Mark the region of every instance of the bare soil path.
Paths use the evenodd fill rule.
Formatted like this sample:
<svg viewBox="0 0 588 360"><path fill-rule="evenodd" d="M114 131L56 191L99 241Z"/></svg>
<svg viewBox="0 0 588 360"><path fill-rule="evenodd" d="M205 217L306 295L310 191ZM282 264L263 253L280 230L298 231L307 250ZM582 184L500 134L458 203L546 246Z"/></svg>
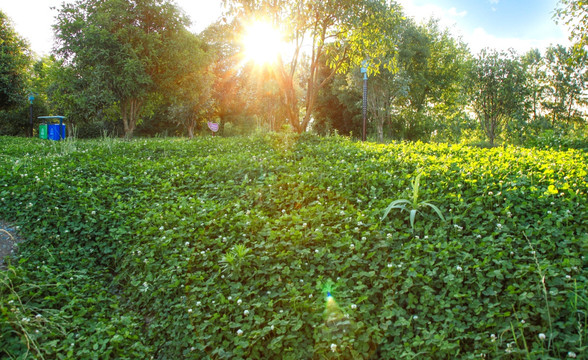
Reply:
<svg viewBox="0 0 588 360"><path fill-rule="evenodd" d="M6 269L5 258L14 254L16 250L17 245L15 244L22 242L23 238L19 236L16 226L6 221L0 220L0 270Z"/></svg>

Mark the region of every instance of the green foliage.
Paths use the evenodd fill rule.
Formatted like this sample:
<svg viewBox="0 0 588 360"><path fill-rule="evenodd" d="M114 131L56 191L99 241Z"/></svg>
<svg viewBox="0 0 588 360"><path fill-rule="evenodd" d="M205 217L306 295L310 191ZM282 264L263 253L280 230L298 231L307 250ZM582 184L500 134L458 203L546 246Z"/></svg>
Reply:
<svg viewBox="0 0 588 360"><path fill-rule="evenodd" d="M30 62L28 46L22 38L15 32L9 19L1 10L0 13L0 110L7 110L11 107L25 101L27 80L27 72Z"/></svg>
<svg viewBox="0 0 588 360"><path fill-rule="evenodd" d="M393 64L383 64L385 54L396 45L396 37L392 35L401 19L400 7L396 4L381 0L341 0L336 2L319 0L281 1L277 7L275 1L263 0L256 1L244 0L223 0L239 22L246 22L263 18L268 20L286 36L293 49L291 58L280 59L272 70L275 81L279 84L283 99L286 118L293 130L299 133L306 131L316 108L316 101L319 92L336 73L346 74L366 59L373 63L372 71L377 71L380 65L385 65L390 68ZM325 79L321 75L321 64L326 64L329 70ZM311 49L302 49L310 44Z"/></svg>
<svg viewBox="0 0 588 360"><path fill-rule="evenodd" d="M561 7L557 8L555 14L555 18L568 26L570 30L570 40L574 41L576 49L581 52L588 51L588 3L582 0L560 0Z"/></svg>
<svg viewBox="0 0 588 360"><path fill-rule="evenodd" d="M492 145L503 130L504 126L514 119L526 120L523 105L527 89L524 85L526 81L526 74L519 59L511 52L499 52L495 50L484 49L474 61L469 76L469 84L472 105L477 118L483 131Z"/></svg>
<svg viewBox="0 0 588 360"><path fill-rule="evenodd" d="M423 357L432 359L521 358L562 359L572 352L583 359L588 341L587 263L588 157L585 151L496 147L490 149L422 143L382 145L353 142L345 138L287 134L238 138L198 137L189 142L184 139L78 140L65 150L57 142L0 137L0 218L16 223L25 239L7 271L0 273L0 357L156 359L394 359ZM427 175L427 187L418 186L418 199L434 199L446 221L433 223L426 212L414 219L414 233L405 217L392 212L385 223L380 220L383 208L414 184L416 168Z"/></svg>
<svg viewBox="0 0 588 360"><path fill-rule="evenodd" d="M73 77L65 77L78 85L79 81L83 86L83 99L90 102L96 109L107 108L116 105L119 109L123 122L126 137L132 136L146 102L155 92L169 90L169 85L194 70L186 67L187 59L180 57L193 50L189 45L194 45L185 39L194 36L186 31L187 20L174 4L167 1L151 0L137 2L126 0L79 0L70 4L63 4L58 14L55 29L59 47L56 51Z"/></svg>

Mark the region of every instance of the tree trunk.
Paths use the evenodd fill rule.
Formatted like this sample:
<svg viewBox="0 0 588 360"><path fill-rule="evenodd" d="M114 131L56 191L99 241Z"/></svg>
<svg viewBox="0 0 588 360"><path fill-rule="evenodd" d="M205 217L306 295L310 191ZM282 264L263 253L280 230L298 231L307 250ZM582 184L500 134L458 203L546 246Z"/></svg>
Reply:
<svg viewBox="0 0 588 360"><path fill-rule="evenodd" d="M194 135L194 124L195 123L191 122L190 123L187 127L189 139L193 139Z"/></svg>
<svg viewBox="0 0 588 360"><path fill-rule="evenodd" d="M138 115L141 109L142 101L135 98L126 98L121 101L120 109L121 111L124 126L125 138L129 139L132 138L136 126Z"/></svg>

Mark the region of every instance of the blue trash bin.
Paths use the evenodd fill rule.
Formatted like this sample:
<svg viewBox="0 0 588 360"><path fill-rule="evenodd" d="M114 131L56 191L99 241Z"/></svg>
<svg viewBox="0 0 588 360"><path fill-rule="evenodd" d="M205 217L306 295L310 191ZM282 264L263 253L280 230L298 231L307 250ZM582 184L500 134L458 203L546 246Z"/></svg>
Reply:
<svg viewBox="0 0 588 360"><path fill-rule="evenodd" d="M47 124L48 135L48 139L58 141L66 138L66 134L65 124L59 125L61 124L49 124L48 126Z"/></svg>

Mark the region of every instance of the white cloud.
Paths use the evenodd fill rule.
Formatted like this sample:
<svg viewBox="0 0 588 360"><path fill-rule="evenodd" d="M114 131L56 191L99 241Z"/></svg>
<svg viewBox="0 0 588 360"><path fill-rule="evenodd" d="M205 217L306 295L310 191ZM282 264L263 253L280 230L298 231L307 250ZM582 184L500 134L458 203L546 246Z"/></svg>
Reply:
<svg viewBox="0 0 588 360"><path fill-rule="evenodd" d="M447 12L451 17L460 18L462 18L466 16L467 15L467 11L465 10L458 12L458 11L455 7L451 7Z"/></svg>
<svg viewBox="0 0 588 360"><path fill-rule="evenodd" d="M553 44L561 44L565 46L569 46L569 43L562 44L561 38L555 37L540 39L527 39L511 37L497 37L488 33L486 30L480 27L475 29L472 33L463 35L463 40L468 43L472 54L477 54L481 50L485 48L493 48L497 50L507 50L511 48L518 52L521 55L531 49L536 48L543 50Z"/></svg>
<svg viewBox="0 0 588 360"><path fill-rule="evenodd" d="M440 25L447 28L452 32L454 36L459 37L468 45L472 53L476 54L482 49L487 47L494 48L498 50L505 50L512 48L521 54L531 49L536 48L543 50L553 44L561 44L565 46L569 46L569 42L566 38L562 38L561 34L567 34L566 29L560 32L554 31L552 36L537 38L531 36L523 37L498 37L489 33L486 29L479 27L469 31L459 24L465 19L470 16L466 10L462 10L455 7L445 8L435 5L430 4L422 5L415 5L413 0L398 0L402 6L406 15L412 17L418 22L426 21L432 17L439 19ZM500 0L488 0L493 4L498 4ZM497 10L493 6L492 10Z"/></svg>
<svg viewBox="0 0 588 360"><path fill-rule="evenodd" d="M436 5L431 4L421 5L415 5L412 0L401 0L398 2L402 5L405 14L413 18L418 22L426 21L432 18L440 19L439 20L441 27L452 28L457 24L456 20L467 16L467 11L463 10L459 10L455 7L453 7L446 9Z"/></svg>

